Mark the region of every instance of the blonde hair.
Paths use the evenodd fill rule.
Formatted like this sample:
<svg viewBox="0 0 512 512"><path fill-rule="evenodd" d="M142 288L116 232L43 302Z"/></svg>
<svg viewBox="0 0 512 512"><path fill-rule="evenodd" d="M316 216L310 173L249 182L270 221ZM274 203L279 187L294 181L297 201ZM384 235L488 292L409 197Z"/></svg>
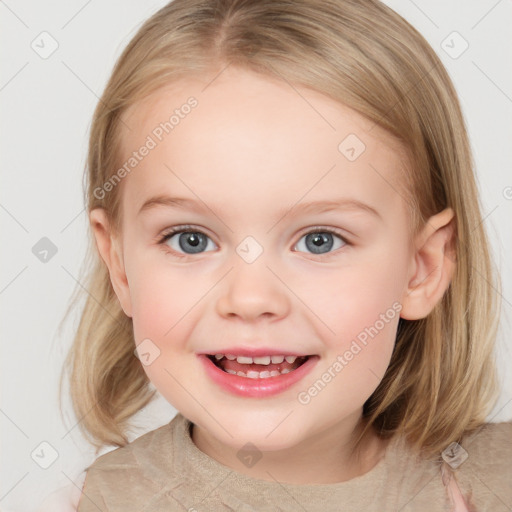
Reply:
<svg viewBox="0 0 512 512"><path fill-rule="evenodd" d="M443 64L424 38L406 21L387 6L374 0L173 0L144 23L121 55L94 113L88 148L86 209L105 208L116 232L120 226L120 186L98 199L93 192L110 179L121 163L122 118L127 109L163 86L183 78L221 71L228 64L311 88L349 106L395 137L406 148L410 166L406 180L412 204L412 234L416 234L428 218L449 206L455 214L457 264L453 279L442 299L427 317L416 321L400 319L394 351L384 378L362 409L367 428L373 428L384 438L401 432L412 445L427 457L437 455L451 442L480 427L496 400L497 384L493 353L499 315L498 296L494 290L499 284L494 274L483 224L467 133L456 92ZM64 367L69 370L71 399L83 432L96 447L127 444L128 420L156 395L134 351L132 321L124 313L110 283L108 269L100 259L91 235L83 284L88 294L74 341Z"/></svg>

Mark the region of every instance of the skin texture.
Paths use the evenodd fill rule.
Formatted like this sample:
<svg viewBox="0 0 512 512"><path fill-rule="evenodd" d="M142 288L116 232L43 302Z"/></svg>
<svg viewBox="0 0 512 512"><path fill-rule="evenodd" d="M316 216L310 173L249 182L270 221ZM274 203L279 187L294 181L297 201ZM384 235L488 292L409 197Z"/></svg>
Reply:
<svg viewBox="0 0 512 512"><path fill-rule="evenodd" d="M453 233L453 212L449 208L431 218L414 240L409 233L409 216L402 189L404 168L399 147L387 134L355 112L320 93L229 66L211 83L189 79L161 89L122 116L131 130L125 132L123 140L126 159L143 144L150 133L192 95L199 103L122 181L122 234L112 234L105 212L99 208L89 213L99 252L109 268L112 284L125 313L132 317L136 343L149 338L161 353L145 370L152 383L173 406L194 423L193 440L200 450L227 466L256 478L292 483L333 483L353 478L370 470L380 460L386 445L372 432L355 454L351 452L354 435L361 426L362 406L381 381L391 358L399 317L397 313L309 404L298 403L297 394L308 389L365 328L371 326L396 303L401 304L401 317L414 320L426 316L446 291L453 273L453 258L446 256ZM301 354L317 354L321 359L305 379L279 395L263 399L233 396L211 382L195 354L242 345L255 348L265 346ZM179 233L162 245L157 241L170 227L188 224L209 237L207 247L199 254L188 254L179 247ZM341 199L358 199L378 211L376 216L363 210L299 211L303 202ZM204 211L156 206L138 214L146 199L163 194L196 200ZM337 146L350 134L356 134L367 148L356 160L350 162ZM328 235L325 253L315 254L305 235L336 228L344 239ZM249 235L262 247L263 253L249 265L235 249ZM241 463L236 453L249 441L262 452L263 458L250 469Z"/></svg>

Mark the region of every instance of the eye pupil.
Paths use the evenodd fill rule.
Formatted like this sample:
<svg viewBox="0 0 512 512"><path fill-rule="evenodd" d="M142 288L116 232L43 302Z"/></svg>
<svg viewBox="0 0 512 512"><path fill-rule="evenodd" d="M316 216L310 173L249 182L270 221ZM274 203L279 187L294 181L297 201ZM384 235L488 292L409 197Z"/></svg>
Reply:
<svg viewBox="0 0 512 512"><path fill-rule="evenodd" d="M313 243L318 246L320 246L325 242L325 238L319 234L315 234L314 238L313 239Z"/></svg>
<svg viewBox="0 0 512 512"><path fill-rule="evenodd" d="M190 234L188 238L188 242L192 245L196 247L199 242L198 236L197 238L195 235L196 234Z"/></svg>

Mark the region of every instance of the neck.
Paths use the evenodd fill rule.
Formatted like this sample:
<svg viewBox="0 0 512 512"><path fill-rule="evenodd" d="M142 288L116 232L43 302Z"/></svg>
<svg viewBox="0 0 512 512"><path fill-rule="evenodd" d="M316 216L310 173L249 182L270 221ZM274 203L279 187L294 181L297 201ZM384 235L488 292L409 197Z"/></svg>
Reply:
<svg viewBox="0 0 512 512"><path fill-rule="evenodd" d="M346 481L366 473L374 467L383 455L387 442L379 438L373 429L369 429L355 450L354 444L364 425L364 420L359 416L355 421L338 423L303 440L299 445L276 451L263 451L261 459L252 467L247 467L238 458L239 450L220 443L207 432L196 425L192 426L192 440L199 449L212 458L238 472L257 479L294 484L328 484Z"/></svg>

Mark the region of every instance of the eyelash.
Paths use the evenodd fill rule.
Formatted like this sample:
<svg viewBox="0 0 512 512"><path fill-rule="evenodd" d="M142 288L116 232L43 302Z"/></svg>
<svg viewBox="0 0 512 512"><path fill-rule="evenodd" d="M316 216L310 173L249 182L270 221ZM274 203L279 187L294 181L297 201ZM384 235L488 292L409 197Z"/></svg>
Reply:
<svg viewBox="0 0 512 512"><path fill-rule="evenodd" d="M180 258L185 258L194 255L192 254L184 254L165 247L165 243L174 235L178 233L190 233L190 232L203 234L209 238L208 235L199 229L191 225L182 225L180 226L176 226L170 229L157 238L157 244L163 246L163 249L166 253L175 255ZM325 258L329 258L329 256L336 253L344 248L344 247L353 245L337 230L332 228L324 228L320 226L315 226L309 231L302 234L299 240L310 234L325 233L335 235L343 241L344 246L326 254L321 254L316 256L322 256Z"/></svg>

